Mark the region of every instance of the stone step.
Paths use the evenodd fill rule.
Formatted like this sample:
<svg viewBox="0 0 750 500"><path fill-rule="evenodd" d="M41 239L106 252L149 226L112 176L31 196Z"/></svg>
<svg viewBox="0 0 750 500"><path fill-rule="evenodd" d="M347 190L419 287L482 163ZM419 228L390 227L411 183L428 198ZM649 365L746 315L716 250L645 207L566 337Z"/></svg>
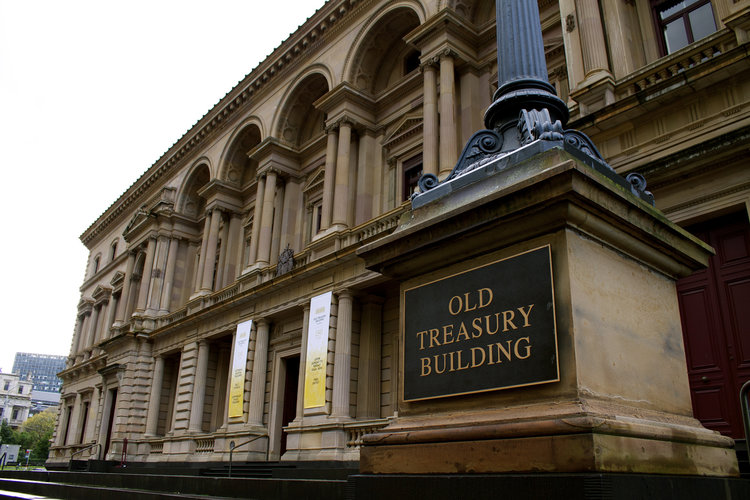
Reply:
<svg viewBox="0 0 750 500"><path fill-rule="evenodd" d="M29 495L25 497L9 497L13 498L47 498L85 500L97 500L103 498L110 500L131 500L135 498L142 500L163 500L176 499L203 500L229 498L212 495L208 496L200 495L192 495L181 493L172 493L138 489L104 487L87 485L17 479L0 478L0 487L7 491Z"/></svg>
<svg viewBox="0 0 750 500"><path fill-rule="evenodd" d="M45 496L34 494L30 494L12 491L0 490L0 500L61 500L61 499Z"/></svg>
<svg viewBox="0 0 750 500"><path fill-rule="evenodd" d="M346 480L325 479L229 478L198 476L173 476L162 474L100 473L4 471L0 473L0 489L59 498L108 498L106 500L164 498L253 498L257 499L298 498L329 500L341 499L345 497ZM89 488L95 492L94 496L85 496L82 489L73 495L66 488ZM56 489L44 488L43 485L61 485ZM6 481L16 481L11 487ZM122 496L117 492L125 492Z"/></svg>

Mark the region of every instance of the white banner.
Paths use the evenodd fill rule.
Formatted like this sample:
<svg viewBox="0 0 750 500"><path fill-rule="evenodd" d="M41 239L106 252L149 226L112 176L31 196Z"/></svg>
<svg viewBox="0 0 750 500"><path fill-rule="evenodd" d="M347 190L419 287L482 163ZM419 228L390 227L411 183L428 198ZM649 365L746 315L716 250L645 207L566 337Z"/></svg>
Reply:
<svg viewBox="0 0 750 500"><path fill-rule="evenodd" d="M325 392L329 329L332 292L328 292L311 299L308 329L305 374L304 401L304 408L313 408L325 406Z"/></svg>
<svg viewBox="0 0 750 500"><path fill-rule="evenodd" d="M249 342L252 325L252 320L248 320L237 325L234 346L234 350L230 381L229 408L228 417L243 417L244 395L244 384Z"/></svg>

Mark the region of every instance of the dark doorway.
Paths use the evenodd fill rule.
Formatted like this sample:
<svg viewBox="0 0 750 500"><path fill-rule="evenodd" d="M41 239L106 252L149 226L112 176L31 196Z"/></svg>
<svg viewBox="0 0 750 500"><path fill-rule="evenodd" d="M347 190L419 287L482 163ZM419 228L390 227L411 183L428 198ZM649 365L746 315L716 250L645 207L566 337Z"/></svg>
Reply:
<svg viewBox="0 0 750 500"><path fill-rule="evenodd" d="M110 392L110 403L108 419L106 436L106 440L104 448L103 458L106 457L110 447L111 441L111 437L113 429L113 424L115 416L118 390L113 388Z"/></svg>
<svg viewBox="0 0 750 500"><path fill-rule="evenodd" d="M282 417L282 428L287 426L294 419L296 415L298 380L300 365L300 360L299 356L285 358L285 378ZM287 433L282 430L280 450L280 457L287 451Z"/></svg>
<svg viewBox="0 0 750 500"><path fill-rule="evenodd" d="M742 384L750 378L750 226L746 212L740 212L686 228L713 247L717 254L710 259L709 268L678 281L677 286L694 414L706 427L736 439L744 437L743 426L738 397Z"/></svg>

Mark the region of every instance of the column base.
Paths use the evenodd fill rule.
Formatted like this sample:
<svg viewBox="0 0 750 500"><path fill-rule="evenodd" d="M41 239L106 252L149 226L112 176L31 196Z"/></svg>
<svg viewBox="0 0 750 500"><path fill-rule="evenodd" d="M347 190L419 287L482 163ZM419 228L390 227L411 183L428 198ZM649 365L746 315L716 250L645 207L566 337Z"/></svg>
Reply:
<svg viewBox="0 0 750 500"><path fill-rule="evenodd" d="M365 436L361 454L360 471L369 474L439 474L548 472L552 473L597 472L689 475L735 477L739 475L738 463L731 439L704 428L694 419L659 413L650 413L648 418L641 418L612 407L613 412L575 412L576 405L560 404L541 405L519 419L519 414L498 419L485 414L465 413L460 422L447 417L403 417L384 429ZM566 411L555 410L555 406L568 407Z"/></svg>

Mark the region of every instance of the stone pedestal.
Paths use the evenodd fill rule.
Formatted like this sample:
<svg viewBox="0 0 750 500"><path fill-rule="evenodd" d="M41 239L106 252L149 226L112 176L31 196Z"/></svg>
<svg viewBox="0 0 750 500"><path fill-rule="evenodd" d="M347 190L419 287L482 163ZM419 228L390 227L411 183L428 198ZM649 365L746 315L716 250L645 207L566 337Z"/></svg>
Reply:
<svg viewBox="0 0 750 500"><path fill-rule="evenodd" d="M674 280L706 265L712 249L667 220L659 211L632 194L617 175L558 141L537 141L427 192L430 200L404 215L395 233L360 249L368 267L401 282L401 321L398 418L385 429L365 437L360 466L363 474L393 474L547 472L551 473L602 472L726 476L739 474L732 440L703 427L693 418ZM556 333L559 380L532 385L405 401L403 345L416 339L404 339L404 292L543 247L549 247ZM514 370L525 370L524 359L507 359ZM445 290L445 297L463 296L464 290Z"/></svg>

